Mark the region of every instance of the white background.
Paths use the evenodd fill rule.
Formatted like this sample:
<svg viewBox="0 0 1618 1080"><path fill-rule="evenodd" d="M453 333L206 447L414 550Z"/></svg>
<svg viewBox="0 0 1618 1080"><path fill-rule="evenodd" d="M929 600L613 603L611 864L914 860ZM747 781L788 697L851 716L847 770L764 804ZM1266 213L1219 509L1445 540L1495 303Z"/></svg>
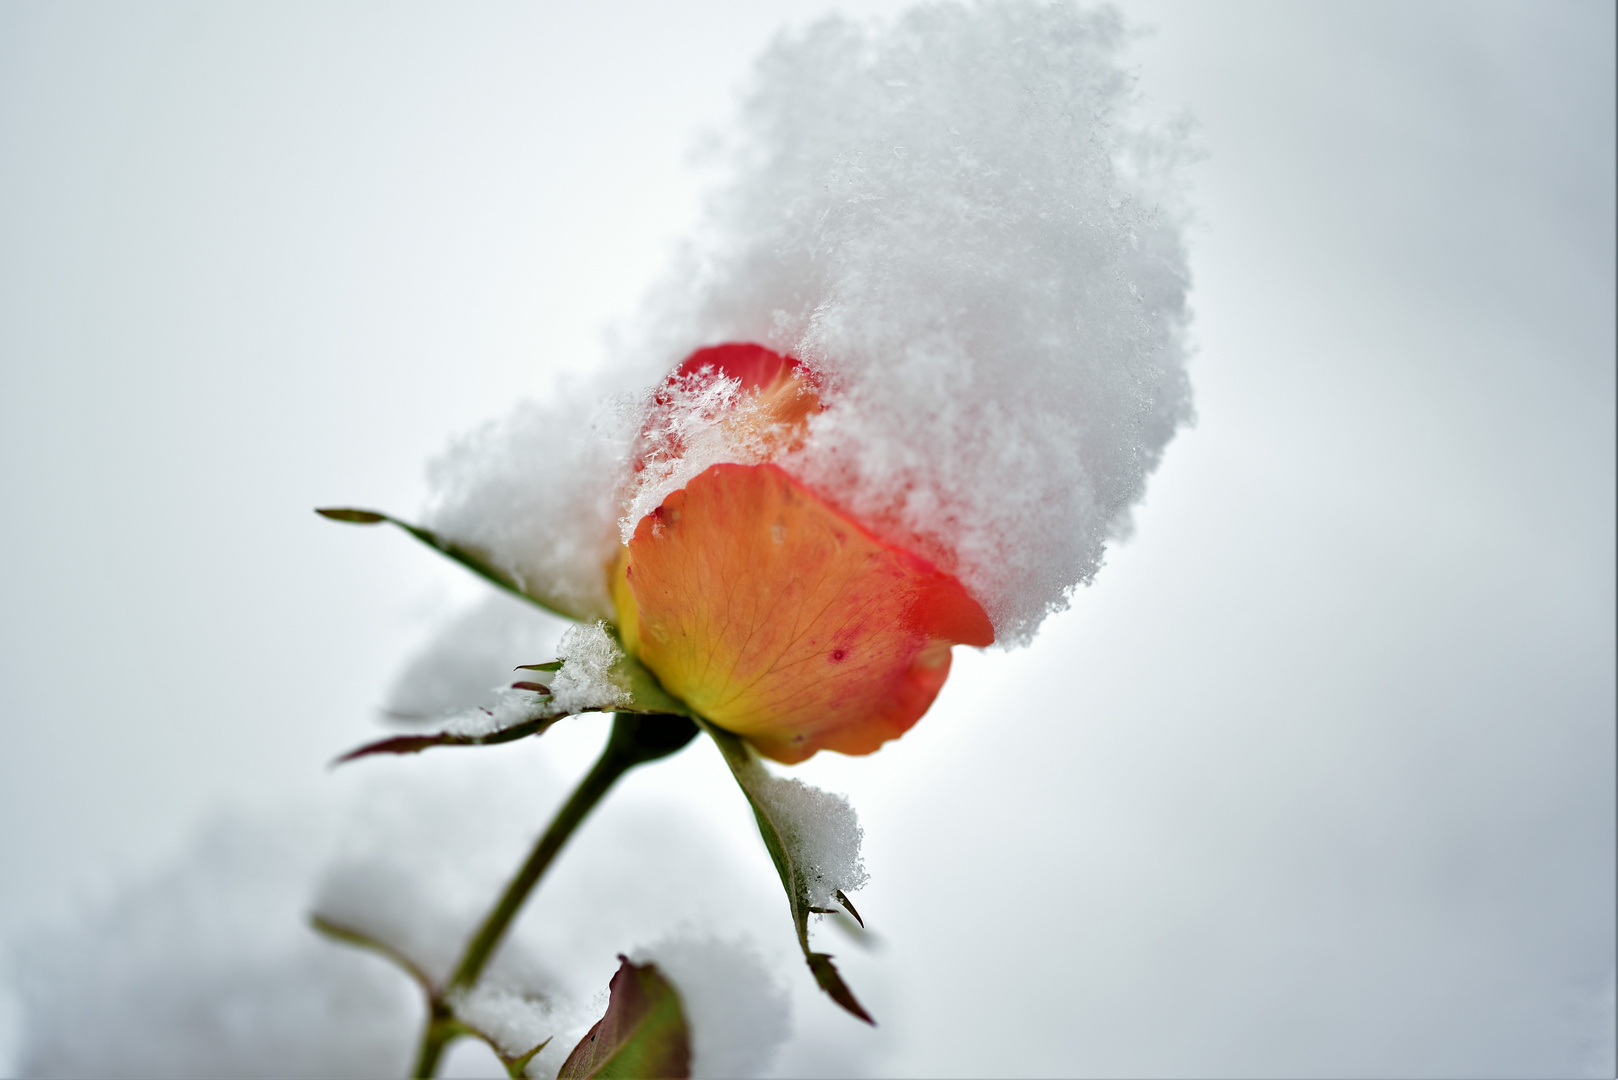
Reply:
<svg viewBox="0 0 1618 1080"><path fill-rule="evenodd" d="M866 959L879 1033L817 1022L804 1030L849 1042L820 1065L885 1074L1521 1075L1612 1072L1614 996L1614 26L1610 4L1127 4L1126 14L1157 29L1130 50L1149 112L1191 107L1209 157L1195 169L1196 427L1172 444L1130 541L1027 651L961 656L946 694L916 731L869 759L820 756L797 774L850 795L862 814L873 881L859 901L888 947ZM319 788L330 755L377 732L374 709L395 667L441 613L476 589L404 539L322 524L308 508L338 502L414 511L423 496L422 465L453 436L600 358L602 330L628 313L694 215L701 179L687 164L701 129L721 125L752 58L779 26L820 12L810 3L223 7L150 4L0 7L0 906L0 937L71 922L77 908L171 858L221 808L274 806ZM700 747L644 781L750 844ZM581 769L598 733L558 737L554 762Z"/></svg>

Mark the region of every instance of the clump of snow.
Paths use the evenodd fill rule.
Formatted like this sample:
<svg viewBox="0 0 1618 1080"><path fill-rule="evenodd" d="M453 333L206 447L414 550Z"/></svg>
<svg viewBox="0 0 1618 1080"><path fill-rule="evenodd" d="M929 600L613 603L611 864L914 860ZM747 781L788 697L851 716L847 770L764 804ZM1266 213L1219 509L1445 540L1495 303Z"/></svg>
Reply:
<svg viewBox="0 0 1618 1080"><path fill-rule="evenodd" d="M612 675L613 666L623 654L603 623L567 626L558 641L554 629L560 622L523 601L500 592L449 622L404 669L389 696L388 716L404 720L441 719L439 730L454 735L485 737L529 721L629 703L630 694ZM552 677L533 672L521 672L524 681L550 680L551 695L510 687L518 665L554 657L565 660L564 670Z"/></svg>
<svg viewBox="0 0 1618 1080"><path fill-rule="evenodd" d="M56 930L35 929L4 942L0 971L17 1007L15 1072L27 1076L403 1076L418 1034L423 1002L409 978L372 953L324 939L308 926L310 912L379 938L441 981L570 786L550 768L544 739L484 751L451 751L390 760L388 768L342 769L326 777L318 794L213 828L171 868L63 919ZM688 936L722 934L770 942L785 935L777 885L756 861L763 855L721 841L710 819L663 791L627 784L607 798L520 917L469 1001L480 1025L510 1052L523 1052L553 1033L556 1038L529 1066L531 1076L551 1076L602 1011L618 952L689 926ZM791 993L810 996L796 952L770 957ZM445 1070L499 1068L470 1040L454 1053ZM722 1027L755 1048L760 1035ZM698 1038L716 1060L730 1052Z"/></svg>
<svg viewBox="0 0 1618 1080"><path fill-rule="evenodd" d="M602 568L619 538L674 485L718 460L751 461L759 450L712 421L724 389L714 385L656 423L680 434L686 462L661 461L649 482L626 483L637 431L652 399L647 389L697 346L748 340L800 358L814 370L826 407L781 466L886 539L912 548L958 576L987 609L1002 645L1022 644L1100 568L1108 541L1128 533L1130 514L1172 436L1193 414L1185 369L1188 277L1180 178L1188 156L1183 125L1153 131L1134 120L1135 83L1119 61L1128 34L1112 10L1016 1L927 4L884 24L828 18L778 40L761 58L728 150L728 178L712 195L703 225L654 297L610 387L617 404L593 414L575 398L526 411L461 446L437 467L437 526L532 577L548 575L589 616L606 614Z"/></svg>
<svg viewBox="0 0 1618 1080"><path fill-rule="evenodd" d="M679 994L690 1031L693 1080L762 1076L792 1031L790 998L751 944L743 940L732 940L694 933L688 927L630 955L636 963L655 963Z"/></svg>
<svg viewBox="0 0 1618 1080"><path fill-rule="evenodd" d="M428 470L433 497L425 516L427 525L444 537L479 550L533 592L565 613L583 619L611 618L613 613L604 570L614 556L617 543L618 493L623 467L634 430L621 403L612 399L623 387L598 381L560 389L547 404L525 403L506 418L488 424L452 445Z"/></svg>
<svg viewBox="0 0 1618 1080"><path fill-rule="evenodd" d="M565 663L550 684L551 698L554 709L568 714L580 711L629 704L631 695L615 676L612 668L625 655L602 621L568 628L557 647L558 657Z"/></svg>
<svg viewBox="0 0 1618 1080"><path fill-rule="evenodd" d="M502 1053L511 1057L519 1057L556 1034L557 1020L549 1004L543 999L511 987L494 985L485 980L470 990L453 993L449 1002L458 1017L494 1042Z"/></svg>
<svg viewBox="0 0 1618 1080"><path fill-rule="evenodd" d="M810 904L816 907L837 907L836 891L852 892L864 886L869 879L860 854L863 830L847 798L806 784L794 778L775 777L760 765L764 777L755 787L755 792L765 803L804 878Z"/></svg>
<svg viewBox="0 0 1618 1080"><path fill-rule="evenodd" d="M545 703L550 699L538 698L533 692L510 690L501 691L489 707L469 710L448 718L440 730L450 734L473 737L485 737L551 713Z"/></svg>
<svg viewBox="0 0 1618 1080"><path fill-rule="evenodd" d="M491 590L485 598L447 621L401 669L385 697L384 710L391 719L406 722L433 721L482 706L493 706L503 697L499 690L512 682L516 665L552 659L558 635L565 624L506 592Z"/></svg>
<svg viewBox="0 0 1618 1080"><path fill-rule="evenodd" d="M831 18L778 41L759 61L732 155L733 179L711 202L707 227L658 308L671 362L693 346L716 340L753 340L804 359L819 369L828 408L813 419L807 444L785 466L884 536L914 547L957 574L985 605L1002 643L1021 643L1100 567L1106 540L1121 530L1175 429L1190 418L1190 393L1184 370L1187 273L1174 181L1177 143L1129 124L1134 85L1117 60L1126 37L1118 16L1061 3L928 4L880 27Z"/></svg>
<svg viewBox="0 0 1618 1080"><path fill-rule="evenodd" d="M238 820L216 825L178 865L85 914L75 927L31 935L13 962L21 1008L19 1076L400 1076L408 1066L421 1006L416 988L378 959L320 938L307 924L307 883L330 846L317 821L307 814L269 826Z"/></svg>

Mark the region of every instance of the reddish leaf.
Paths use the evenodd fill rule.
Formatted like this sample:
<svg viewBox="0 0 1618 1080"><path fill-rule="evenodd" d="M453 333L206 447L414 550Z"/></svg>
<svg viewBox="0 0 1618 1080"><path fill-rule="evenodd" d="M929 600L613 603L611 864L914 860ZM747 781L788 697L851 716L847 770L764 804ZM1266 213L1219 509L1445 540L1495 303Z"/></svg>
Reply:
<svg viewBox="0 0 1618 1080"><path fill-rule="evenodd" d="M518 724L487 735L473 736L442 732L429 734L393 736L365 744L339 757L332 762L333 767L363 757L384 754L402 755L417 753L429 748L441 746L463 746L499 744L542 733L555 722L555 718L543 718Z"/></svg>
<svg viewBox="0 0 1618 1080"><path fill-rule="evenodd" d="M558 1080L679 1078L690 1076L690 1048L689 1033L679 996L654 965L636 965L620 954L621 966L609 984L611 996L606 1013L588 1032L561 1067Z"/></svg>
<svg viewBox="0 0 1618 1080"><path fill-rule="evenodd" d="M808 964L819 986L847 1011L875 1027L875 1022L857 1001L831 962L831 958L827 953L807 953Z"/></svg>

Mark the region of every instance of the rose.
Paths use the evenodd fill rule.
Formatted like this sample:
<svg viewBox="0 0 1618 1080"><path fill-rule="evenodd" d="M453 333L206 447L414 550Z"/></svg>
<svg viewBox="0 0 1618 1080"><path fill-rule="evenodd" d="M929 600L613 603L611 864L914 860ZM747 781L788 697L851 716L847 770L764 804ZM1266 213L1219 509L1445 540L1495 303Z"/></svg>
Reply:
<svg viewBox="0 0 1618 1080"><path fill-rule="evenodd" d="M926 712L947 678L953 644L987 646L995 637L986 613L958 581L918 555L870 533L771 460L802 442L810 419L823 405L799 362L756 345L732 344L697 351L677 368L654 400L654 409L668 406L677 390L730 380L712 423L765 459L753 464L714 464L641 518L612 569L612 592L624 646L674 694L711 722L747 739L763 754L783 763L801 762L822 748L862 755L903 734ZM677 434L653 452L648 429L635 468L644 469L652 452L675 458L685 449Z"/></svg>

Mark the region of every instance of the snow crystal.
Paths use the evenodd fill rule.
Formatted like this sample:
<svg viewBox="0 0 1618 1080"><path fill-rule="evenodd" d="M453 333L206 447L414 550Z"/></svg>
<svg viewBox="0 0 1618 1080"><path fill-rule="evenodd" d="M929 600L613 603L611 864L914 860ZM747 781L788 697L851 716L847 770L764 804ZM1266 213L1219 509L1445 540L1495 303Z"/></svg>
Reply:
<svg viewBox="0 0 1618 1080"><path fill-rule="evenodd" d="M566 713L630 703L630 693L616 680L612 668L625 654L602 622L571 626L562 636L557 651L564 664L550 684L554 707Z"/></svg>
<svg viewBox="0 0 1618 1080"><path fill-rule="evenodd" d="M817 907L838 907L835 892L850 893L862 887L869 879L859 852L864 833L846 797L818 789L793 778L773 777L759 764L764 779L756 789L781 830L796 863L803 871L810 905Z"/></svg>
<svg viewBox="0 0 1618 1080"><path fill-rule="evenodd" d="M744 941L701 936L685 930L631 954L636 963L654 962L679 993L692 1038L692 1075L694 1079L761 1076L791 1032L790 999L753 947Z"/></svg>
<svg viewBox="0 0 1618 1080"><path fill-rule="evenodd" d="M1182 166L1188 158L1183 126L1157 131L1133 122L1134 83L1118 61L1127 36L1116 13L1057 3L928 4L883 25L828 18L780 39L761 57L726 158L729 179L710 197L705 222L648 305L616 376L617 406L593 414L576 399L524 412L461 447L438 469L440 529L486 545L527 575L551 575L587 616L606 614L601 576L622 516L630 527L676 483L718 460L750 461L756 447L728 445L706 399L664 422L689 429L689 462L663 462L654 483L624 481L639 418L622 410L696 346L750 340L802 358L816 372L827 407L783 467L886 539L911 547L958 575L989 612L1001 645L1022 644L1099 569L1108 540L1127 534L1130 513L1175 431L1190 419Z"/></svg>

